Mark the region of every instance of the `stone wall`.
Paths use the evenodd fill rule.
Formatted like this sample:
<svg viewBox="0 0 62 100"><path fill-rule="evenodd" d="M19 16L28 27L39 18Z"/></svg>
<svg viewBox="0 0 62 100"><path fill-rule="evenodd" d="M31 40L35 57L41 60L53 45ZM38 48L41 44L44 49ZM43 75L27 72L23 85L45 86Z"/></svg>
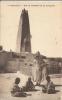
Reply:
<svg viewBox="0 0 62 100"><path fill-rule="evenodd" d="M19 53L13 52L8 52L2 51L4 52L0 52L0 72L8 72L12 73L13 71L13 73L19 71L21 71L21 73L29 75L33 74L32 73L33 61L34 61L35 53L34 55L31 53L26 53L28 52L24 53L23 52ZM41 63L44 63L42 61L44 60L46 64L48 71L49 74L53 74L62 73L62 59L60 58L61 59L57 58L52 59L50 58L45 58L45 57L41 55Z"/></svg>
<svg viewBox="0 0 62 100"><path fill-rule="evenodd" d="M5 72L5 68L7 64L8 58L8 53L4 51L1 51L0 54L0 72Z"/></svg>
<svg viewBox="0 0 62 100"><path fill-rule="evenodd" d="M14 57L13 59L13 57L9 59L6 67L6 72L15 72L20 71L24 74L31 75L31 71L33 64L34 57L33 54L29 53L21 53L16 55L19 55L18 59L17 57Z"/></svg>
<svg viewBox="0 0 62 100"><path fill-rule="evenodd" d="M60 58L47 58L48 66L48 73L51 74L57 74L62 73L62 58L58 59Z"/></svg>

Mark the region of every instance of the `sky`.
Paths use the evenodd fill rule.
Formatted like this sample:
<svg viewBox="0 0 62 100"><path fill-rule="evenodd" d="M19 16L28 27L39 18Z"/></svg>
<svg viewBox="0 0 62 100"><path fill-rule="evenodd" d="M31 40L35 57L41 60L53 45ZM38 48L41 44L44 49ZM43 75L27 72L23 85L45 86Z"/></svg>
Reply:
<svg viewBox="0 0 62 100"><path fill-rule="evenodd" d="M51 57L62 57L62 2L60 1L49 1L51 2L46 1L42 2L44 1L36 1L38 2L34 1L0 1L0 45L2 45L4 50L10 51L8 50L13 49L11 50L16 51L16 43L18 30L20 17L21 13L24 8L27 10L28 10L29 19L30 25L30 32L32 36L31 41L32 53L37 53L35 52L40 51L40 53L46 56Z"/></svg>

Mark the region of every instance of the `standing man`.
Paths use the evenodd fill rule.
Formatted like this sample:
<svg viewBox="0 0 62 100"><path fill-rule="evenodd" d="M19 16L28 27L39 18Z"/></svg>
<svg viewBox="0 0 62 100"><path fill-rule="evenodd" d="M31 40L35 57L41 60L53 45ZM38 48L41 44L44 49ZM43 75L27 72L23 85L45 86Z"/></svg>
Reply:
<svg viewBox="0 0 62 100"><path fill-rule="evenodd" d="M32 77L34 82L35 80L36 84L36 85L40 85L42 77L42 73L41 66L40 61L41 63L40 58L40 54L41 53L37 52L36 57L35 57L32 69Z"/></svg>
<svg viewBox="0 0 62 100"><path fill-rule="evenodd" d="M41 84L41 80L44 80L46 78L47 74L47 68L46 64L42 58L41 57L40 53L38 52L37 52L34 62L32 69L32 73L33 79L36 83L36 85L40 85Z"/></svg>
<svg viewBox="0 0 62 100"><path fill-rule="evenodd" d="M32 70L32 78L35 83L36 81L37 73L36 75L38 68L38 63L36 59L34 59Z"/></svg>

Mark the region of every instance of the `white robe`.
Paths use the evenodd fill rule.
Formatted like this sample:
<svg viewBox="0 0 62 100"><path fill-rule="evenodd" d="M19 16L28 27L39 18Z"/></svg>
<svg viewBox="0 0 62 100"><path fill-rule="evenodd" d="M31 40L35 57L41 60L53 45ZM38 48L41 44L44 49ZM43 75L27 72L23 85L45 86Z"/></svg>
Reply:
<svg viewBox="0 0 62 100"><path fill-rule="evenodd" d="M36 75L38 67L38 64L36 60L34 60L32 70L32 77L33 81L37 81L36 80L37 75Z"/></svg>

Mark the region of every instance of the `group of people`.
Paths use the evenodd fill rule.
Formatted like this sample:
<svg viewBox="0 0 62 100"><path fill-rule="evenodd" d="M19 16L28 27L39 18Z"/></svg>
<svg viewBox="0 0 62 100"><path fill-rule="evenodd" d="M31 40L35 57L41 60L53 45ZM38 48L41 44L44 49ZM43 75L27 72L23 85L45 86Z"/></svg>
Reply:
<svg viewBox="0 0 62 100"><path fill-rule="evenodd" d="M35 91L35 86L32 81L31 78L32 77L29 77L26 83L26 86L22 87L23 88L19 87L20 79L18 76L15 80L13 87L11 91L12 96L17 97L26 97L27 96L26 92L33 91ZM47 82L45 86L44 84L42 87L42 91L43 93L47 93L50 94L55 92L55 86L51 80L50 81L50 76L47 76L46 78Z"/></svg>
<svg viewBox="0 0 62 100"><path fill-rule="evenodd" d="M33 91L35 90L35 87L37 85L39 86L41 84L41 80L45 80L46 79L47 82L46 84L47 84L42 86L42 91L43 93L54 93L55 92L55 87L52 81L50 80L50 76L49 77L47 72L47 68L44 61L43 60L41 60L41 56L40 56L40 53L38 52L34 60L34 63L32 68L32 80L30 76L27 81L25 86L21 88L19 87L19 83L20 83L20 78L16 78L15 81L13 88L12 87L11 94L12 94L12 96L18 96L19 97L19 96L26 96L26 93L24 92ZM33 84L33 82L36 82L36 85ZM33 81L32 81L33 80Z"/></svg>
<svg viewBox="0 0 62 100"><path fill-rule="evenodd" d="M19 97L25 97L27 94L24 92L34 91L35 90L35 86L32 81L31 78L32 77L29 77L27 83L26 81L26 86L22 87L23 88L19 87L20 79L18 76L15 80L14 84L11 91L12 96Z"/></svg>

